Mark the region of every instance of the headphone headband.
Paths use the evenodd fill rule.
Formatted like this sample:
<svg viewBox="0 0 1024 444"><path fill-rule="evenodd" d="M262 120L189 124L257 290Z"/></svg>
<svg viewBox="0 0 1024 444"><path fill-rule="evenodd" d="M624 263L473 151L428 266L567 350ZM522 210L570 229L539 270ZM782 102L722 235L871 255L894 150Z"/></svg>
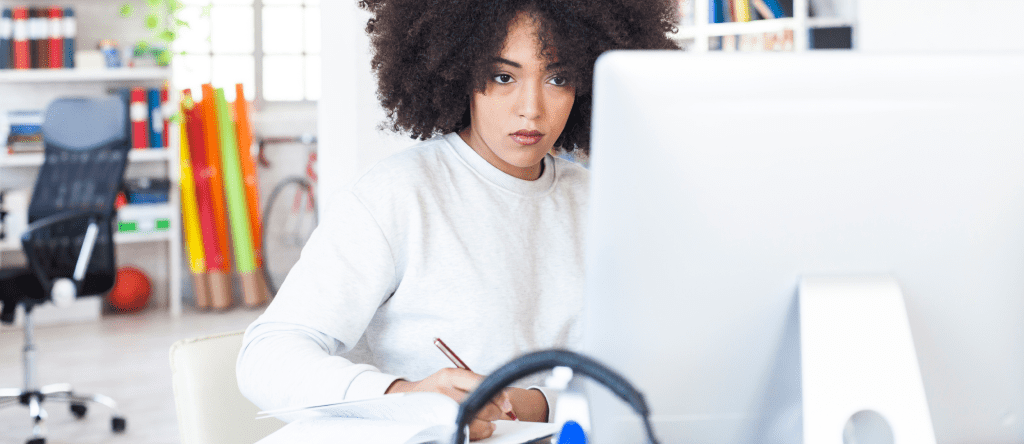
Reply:
<svg viewBox="0 0 1024 444"><path fill-rule="evenodd" d="M569 367L576 373L592 378L603 385L631 406L642 418L651 444L658 444L651 427L649 419L649 411L643 396L622 376L600 363L588 357L571 351L560 349L553 349L529 353L507 363L486 377L460 406L456 421L457 425L452 444L464 444L466 439L465 428L475 416L493 397L515 381L540 371L547 370L557 367Z"/></svg>

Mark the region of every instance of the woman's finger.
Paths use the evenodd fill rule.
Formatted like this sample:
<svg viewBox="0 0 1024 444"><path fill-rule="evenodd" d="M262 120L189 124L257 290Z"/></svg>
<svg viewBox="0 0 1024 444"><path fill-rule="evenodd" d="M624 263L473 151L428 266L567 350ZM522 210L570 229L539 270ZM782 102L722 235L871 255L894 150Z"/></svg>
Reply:
<svg viewBox="0 0 1024 444"><path fill-rule="evenodd" d="M493 433L496 427L492 422L474 419L469 425L470 433L470 440L473 441L484 439L490 437Z"/></svg>

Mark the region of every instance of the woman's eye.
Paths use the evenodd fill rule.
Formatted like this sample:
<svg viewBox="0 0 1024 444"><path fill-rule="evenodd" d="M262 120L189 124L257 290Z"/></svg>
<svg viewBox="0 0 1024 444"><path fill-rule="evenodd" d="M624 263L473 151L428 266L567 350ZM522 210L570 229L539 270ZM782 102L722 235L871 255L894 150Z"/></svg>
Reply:
<svg viewBox="0 0 1024 444"><path fill-rule="evenodd" d="M512 82L512 78L510 75L506 74L498 74L493 77L493 78L496 83L503 84L511 83Z"/></svg>
<svg viewBox="0 0 1024 444"><path fill-rule="evenodd" d="M550 78L549 83L556 86L564 86L568 85L568 80L563 77L557 76Z"/></svg>

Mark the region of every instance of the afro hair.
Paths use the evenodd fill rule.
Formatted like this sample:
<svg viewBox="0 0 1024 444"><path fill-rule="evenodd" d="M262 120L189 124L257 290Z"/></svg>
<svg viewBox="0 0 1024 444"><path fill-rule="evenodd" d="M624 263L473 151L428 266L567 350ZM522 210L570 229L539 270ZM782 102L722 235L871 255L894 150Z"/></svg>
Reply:
<svg viewBox="0 0 1024 444"><path fill-rule="evenodd" d="M577 96L565 127L555 146L565 151L585 155L589 153L590 119L593 68L596 60L603 52L616 49L678 49L678 45L667 34L676 32L677 0L361 0L358 5L372 14L367 26L373 51L372 66L378 81L378 99L388 115L384 127L423 140L438 134L462 131L469 126L469 100L472 93L484 89L493 61L502 51L510 23L522 11L537 19L543 55L552 59L556 53L565 74L575 88Z"/></svg>

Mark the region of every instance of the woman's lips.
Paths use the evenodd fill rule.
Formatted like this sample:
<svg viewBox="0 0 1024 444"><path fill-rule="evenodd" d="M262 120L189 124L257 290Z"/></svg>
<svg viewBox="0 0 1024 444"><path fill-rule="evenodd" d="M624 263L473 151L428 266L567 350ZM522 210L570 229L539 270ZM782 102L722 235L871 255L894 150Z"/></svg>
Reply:
<svg viewBox="0 0 1024 444"><path fill-rule="evenodd" d="M543 139L543 134L538 131L528 131L522 130L512 134L510 136L515 142L521 145L533 145L538 143Z"/></svg>

